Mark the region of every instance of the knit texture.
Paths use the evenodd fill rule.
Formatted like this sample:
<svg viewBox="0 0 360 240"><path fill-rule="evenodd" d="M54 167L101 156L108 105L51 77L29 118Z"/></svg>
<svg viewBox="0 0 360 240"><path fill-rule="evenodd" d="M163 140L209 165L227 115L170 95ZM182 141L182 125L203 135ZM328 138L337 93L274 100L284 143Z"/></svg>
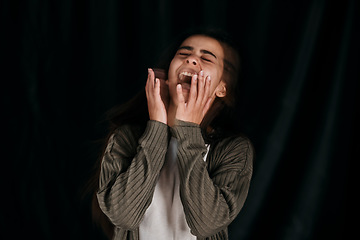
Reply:
<svg viewBox="0 0 360 240"><path fill-rule="evenodd" d="M176 121L175 126L169 130L168 125L155 121L149 121L144 132L135 127L126 125L121 127L110 137L102 162L99 183L99 189L97 195L100 207L115 226L114 239L139 239L139 226L147 209L151 203L155 187L162 167L164 163L170 136L176 137L178 144L178 151L177 155L180 178L180 195L186 219L193 235L197 236L197 239L228 239L227 227L239 213L244 204L248 191L252 174L253 150L251 143L248 139L240 136L227 138L211 145L205 163L203 158L207 150L199 125L192 123L180 121Z"/></svg>

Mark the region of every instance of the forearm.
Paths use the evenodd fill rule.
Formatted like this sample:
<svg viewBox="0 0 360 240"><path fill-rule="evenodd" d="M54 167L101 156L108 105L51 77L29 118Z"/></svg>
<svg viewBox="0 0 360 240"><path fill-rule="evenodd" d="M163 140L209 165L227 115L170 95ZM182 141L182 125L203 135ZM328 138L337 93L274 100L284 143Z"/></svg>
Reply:
<svg viewBox="0 0 360 240"><path fill-rule="evenodd" d="M165 159L168 141L168 130L167 125L153 121L149 121L146 130L139 140L135 156L128 156L124 148L125 143L116 143L114 139L108 143L113 146L109 146L102 162L99 185L99 190L97 195L100 206L103 212L107 215L114 225L119 226L124 229L134 229L139 225L143 215L150 204L157 178Z"/></svg>
<svg viewBox="0 0 360 240"><path fill-rule="evenodd" d="M225 162L218 170L226 170L226 174L221 174L221 171L214 176L209 176L207 165L203 158L206 152L205 144L201 134L200 127L194 124L183 122L178 122L178 125L172 129L173 134L175 135L179 143L178 156L181 181L180 192L182 201L186 215L187 221L194 234L200 237L211 236L227 226L236 216L240 210L243 204L243 200L240 200L246 198L249 182L247 177L242 177L240 173L242 166L239 164L231 165L231 161ZM217 160L221 161L221 156L219 155Z"/></svg>

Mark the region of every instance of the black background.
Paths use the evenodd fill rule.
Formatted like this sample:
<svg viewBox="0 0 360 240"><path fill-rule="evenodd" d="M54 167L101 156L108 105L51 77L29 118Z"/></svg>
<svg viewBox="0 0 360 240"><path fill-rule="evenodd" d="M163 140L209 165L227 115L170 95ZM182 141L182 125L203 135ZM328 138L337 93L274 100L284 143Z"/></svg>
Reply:
<svg viewBox="0 0 360 240"><path fill-rule="evenodd" d="M26 237L40 239L103 239L102 233L90 222L90 197L82 197L86 183L90 176L101 147L99 141L106 135L107 127L103 121L105 112L116 104L123 103L145 86L147 68L152 66L162 52L179 33L191 26L208 25L222 28L233 34L240 47L243 60L243 81L241 85L240 103L238 107L243 131L253 142L257 153L254 165L254 174L248 198L242 211L229 228L231 239L277 239L286 240L309 239L342 239L346 232L347 176L349 160L354 157L359 145L355 143L355 106L359 77L359 1L296 0L292 1L268 0L242 1L177 1L155 0L151 1L39 0L28 1L4 0L0 2L1 107L2 130L1 173L1 199L0 238L18 239Z"/></svg>

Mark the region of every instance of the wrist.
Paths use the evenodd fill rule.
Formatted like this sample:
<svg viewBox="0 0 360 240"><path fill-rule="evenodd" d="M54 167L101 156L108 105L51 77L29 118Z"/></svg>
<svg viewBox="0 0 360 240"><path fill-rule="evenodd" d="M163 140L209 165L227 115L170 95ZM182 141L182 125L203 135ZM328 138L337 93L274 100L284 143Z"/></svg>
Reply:
<svg viewBox="0 0 360 240"><path fill-rule="evenodd" d="M164 124L167 124L167 118L166 114L165 116L158 115L156 114L152 115L154 114L149 114L149 120L154 121L160 122Z"/></svg>
<svg viewBox="0 0 360 240"><path fill-rule="evenodd" d="M171 131L172 135L180 141L184 140L192 142L201 142L203 143L204 141L201 130L200 125L196 123L175 119L175 121L174 125L171 129Z"/></svg>

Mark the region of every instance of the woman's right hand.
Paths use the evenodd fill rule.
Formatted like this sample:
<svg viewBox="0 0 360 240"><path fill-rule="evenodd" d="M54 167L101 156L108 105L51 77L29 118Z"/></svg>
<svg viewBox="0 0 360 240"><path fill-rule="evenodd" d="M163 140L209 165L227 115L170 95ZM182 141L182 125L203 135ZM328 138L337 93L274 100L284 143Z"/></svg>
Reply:
<svg viewBox="0 0 360 240"><path fill-rule="evenodd" d="M155 74L153 70L149 68L148 71L148 75L147 82L145 87L148 106L149 116L150 120L153 120L161 122L165 124L167 124L167 113L166 108L160 94L160 80L157 78L155 78Z"/></svg>

